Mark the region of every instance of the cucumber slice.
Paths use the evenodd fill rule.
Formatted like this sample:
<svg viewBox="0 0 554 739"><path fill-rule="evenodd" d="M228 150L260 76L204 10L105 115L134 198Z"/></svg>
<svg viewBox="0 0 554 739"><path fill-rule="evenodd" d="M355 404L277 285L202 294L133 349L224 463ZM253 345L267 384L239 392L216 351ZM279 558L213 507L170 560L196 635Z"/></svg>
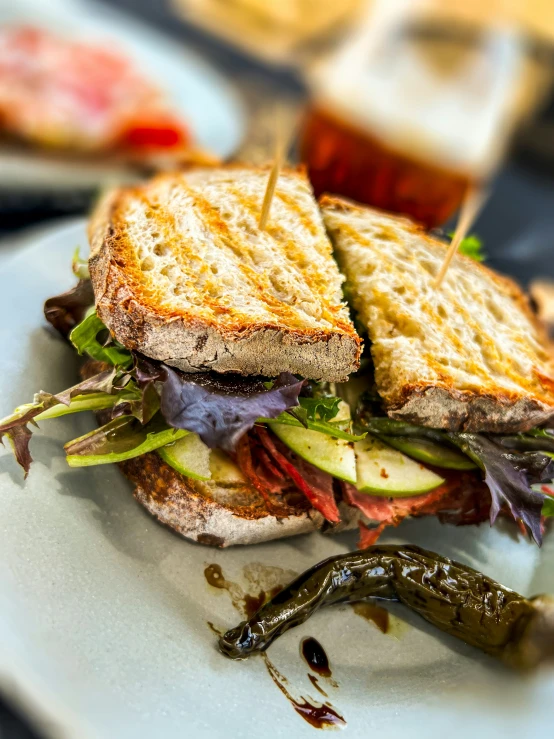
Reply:
<svg viewBox="0 0 554 739"><path fill-rule="evenodd" d="M357 466L357 482L356 486L360 491L388 497L406 497L419 495L434 489L444 483L444 479L422 465L377 439L368 435L365 439L354 444Z"/></svg>
<svg viewBox="0 0 554 739"><path fill-rule="evenodd" d="M291 450L316 467L338 478L356 484L356 461L352 443L342 439L338 439L320 432L298 427L275 423L269 423L268 425L278 438L286 444Z"/></svg>
<svg viewBox="0 0 554 739"><path fill-rule="evenodd" d="M432 465L449 469L464 470L476 469L476 465L465 455L452 448L446 447L426 439L412 439L408 437L395 437L383 436L382 439L389 445L411 457L418 460Z"/></svg>
<svg viewBox="0 0 554 739"><path fill-rule="evenodd" d="M179 472L184 475L190 478L200 480L207 480L211 478L210 463L210 450L201 440L196 434L190 433L178 441L160 448L158 452L162 459Z"/></svg>
<svg viewBox="0 0 554 739"><path fill-rule="evenodd" d="M226 453L218 449L213 449L210 454L209 465L211 473L211 480L216 483L231 485L231 484L246 483L244 476L239 468Z"/></svg>

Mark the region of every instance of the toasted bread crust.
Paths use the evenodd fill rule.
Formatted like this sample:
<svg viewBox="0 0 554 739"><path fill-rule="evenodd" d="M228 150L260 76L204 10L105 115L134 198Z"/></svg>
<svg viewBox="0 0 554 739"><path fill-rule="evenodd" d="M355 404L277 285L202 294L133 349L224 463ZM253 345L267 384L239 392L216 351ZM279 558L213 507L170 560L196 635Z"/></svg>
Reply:
<svg viewBox="0 0 554 739"><path fill-rule="evenodd" d="M249 485L223 486L210 482L199 482L185 477L168 465L155 452L130 460L119 465L123 472L135 485L134 497L153 515L161 522L187 538L201 544L220 547L258 543L297 534L307 533L326 528L326 523L321 514L310 507L308 501L301 496L287 503L279 503L278 496L274 496L276 504L282 506L282 516L269 513L265 502L258 492ZM337 532L356 527L360 512L343 504L341 508L342 523L337 527L328 528L329 532Z"/></svg>
<svg viewBox="0 0 554 739"><path fill-rule="evenodd" d="M343 380L358 367L361 343L341 301L339 276L315 203L311 209L309 187L304 176L296 170L285 170L281 177L286 186L278 194L279 206L290 218L287 229L275 223L262 233L253 225L257 199L239 191L241 178L250 178L251 187L258 197L265 169L243 168L230 171L213 168L192 168L189 175L177 174L161 175L142 187L123 188L107 195L99 204L90 221L89 234L91 245L90 270L99 316L122 344L185 371L210 370L272 376L286 370L312 379ZM197 285L189 266L196 258L194 237L184 236L175 214L160 214L165 205L151 206L159 192L172 192L173 188L181 193L195 219L194 228L203 227L222 254L221 264L209 265L214 272L205 277L206 264L198 268L206 285L200 301L189 306L186 301ZM170 268L174 266L185 286L176 285L171 301L145 269L145 260L130 235L129 214L138 208L145 208L158 230L155 234L163 248L172 251ZM213 204L199 193L197 179L194 187L188 182L193 176L229 189L233 212L243 214L240 228L230 225ZM257 267L257 261L267 259L270 247L281 260L277 278L268 279L270 268ZM239 304L244 294L251 297L259 309L245 311ZM225 269L237 275L236 286L225 288ZM222 174L239 178L237 184L216 181ZM301 197L300 206L294 198L297 190ZM307 299L308 313L302 307Z"/></svg>
<svg viewBox="0 0 554 739"><path fill-rule="evenodd" d="M463 255L458 254L446 277L455 281L464 275L471 275L476 285L474 294L466 294L463 303L454 283L448 286L447 299L433 292L434 269L441 261L447 245L427 234L421 226L409 220L331 196L322 196L320 203L325 221L352 294L352 301L371 338L377 386L391 417L430 427L480 432L503 433L525 431L554 417L554 364L546 330L532 310L526 296L513 281ZM476 299L481 290L494 294L517 320L517 328L503 347L499 329L503 321L503 315L491 314ZM429 259L433 266L414 264L413 247L419 248L419 259ZM443 352L445 346L453 365L438 360L436 354ZM464 343L478 336L483 339L471 352ZM472 330L451 326L455 314ZM460 379L459 367L474 378L470 381ZM431 343L426 335L433 332L443 340ZM349 253L358 245L364 252L353 258ZM385 267L373 268L378 254ZM364 266L369 275L362 287L363 278ZM394 271L387 271L389 258ZM406 265L406 278L399 264Z"/></svg>

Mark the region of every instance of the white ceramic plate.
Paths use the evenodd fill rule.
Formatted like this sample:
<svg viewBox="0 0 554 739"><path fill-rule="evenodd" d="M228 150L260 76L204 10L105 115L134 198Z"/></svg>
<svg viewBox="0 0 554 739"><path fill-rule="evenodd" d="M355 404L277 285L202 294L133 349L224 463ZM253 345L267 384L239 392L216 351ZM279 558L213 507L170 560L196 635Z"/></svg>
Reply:
<svg viewBox="0 0 554 739"><path fill-rule="evenodd" d="M228 579L241 581L244 567L256 563L299 571L325 557L354 547L355 535L329 539L317 534L249 548L219 551L189 543L158 524L134 502L130 485L113 466L69 471L63 459L62 443L92 427L93 419L75 416L43 423L33 440L34 465L26 482L7 449L0 456L0 681L2 690L23 704L43 730L53 736L135 739L151 737L229 737L283 739L314 736L315 731L295 711L271 681L261 658L235 663L219 655L208 621L225 629L241 620L226 592L208 587L203 572L208 563L219 563ZM398 640L382 633L342 605L322 611L306 624L285 634L269 651L271 659L288 678L291 693L317 698L298 651L301 636L315 635L326 648L339 688L328 689L331 702L346 719L348 737L450 737L485 736L489 739L551 735L554 679L546 673L527 680L510 674L486 656L434 630L403 611L396 611L411 624ZM73 284L69 265L75 245L86 243L83 223L64 227L21 250L0 270L0 416L29 399L38 388L57 391L75 382L77 362L71 350L43 327L42 301ZM411 542L432 548L479 568L525 594L554 589L554 537L548 537L542 550L515 537L514 528L451 528L430 519L409 521L383 537L386 541Z"/></svg>
<svg viewBox="0 0 554 739"><path fill-rule="evenodd" d="M239 145L245 129L243 108L230 83L196 55L174 41L149 28L138 21L102 4L80 0L20 0L12 3L0 1L0 24L31 24L45 27L70 36L114 46L135 59L138 67L164 91L167 98L189 126L195 141L199 147L222 158L229 157ZM0 154L0 185L11 187L59 189L77 187L86 188L98 186L107 180L120 180L130 175L124 170L113 166L89 164L77 166L71 162L57 161L38 156L24 156L4 151Z"/></svg>

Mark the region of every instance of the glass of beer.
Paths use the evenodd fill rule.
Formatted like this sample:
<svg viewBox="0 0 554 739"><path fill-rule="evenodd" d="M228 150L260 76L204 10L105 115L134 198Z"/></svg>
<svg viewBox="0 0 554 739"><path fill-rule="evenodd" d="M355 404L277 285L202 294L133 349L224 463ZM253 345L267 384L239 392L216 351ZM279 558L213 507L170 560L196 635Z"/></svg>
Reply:
<svg viewBox="0 0 554 739"><path fill-rule="evenodd" d="M394 149L368 130L349 121L342 112L315 105L307 112L300 143L300 157L306 164L316 197L325 192L339 194L354 200L386 210L409 215L430 229L444 223L458 208L470 183L468 174L460 173L423 161L417 161L408 154Z"/></svg>
<svg viewBox="0 0 554 739"><path fill-rule="evenodd" d="M446 222L459 207L469 189L490 176L504 151L508 137L521 113L521 89L526 80L527 50L518 30L507 22L495 26L449 25L418 15L419 0L376 0L355 35L309 75L313 97L300 134L300 157L307 167L316 194L335 193L372 206L412 216L430 229Z"/></svg>

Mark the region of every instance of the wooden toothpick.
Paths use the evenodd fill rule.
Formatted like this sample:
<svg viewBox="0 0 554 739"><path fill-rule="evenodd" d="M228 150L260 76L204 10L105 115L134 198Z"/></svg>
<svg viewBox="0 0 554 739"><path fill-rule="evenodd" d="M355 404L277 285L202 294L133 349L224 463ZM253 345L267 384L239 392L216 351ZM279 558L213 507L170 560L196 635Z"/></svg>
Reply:
<svg viewBox="0 0 554 739"><path fill-rule="evenodd" d="M461 207L457 225L450 245L434 285L435 289L439 289L453 258L457 251L462 240L464 239L480 211L486 199L487 194L483 187L478 186L469 188Z"/></svg>
<svg viewBox="0 0 554 739"><path fill-rule="evenodd" d="M277 110L275 118L276 124L275 147L275 160L269 175L262 206L259 222L259 229L263 231L266 227L275 190L280 171L283 163L285 147L284 142L283 124L281 112Z"/></svg>

